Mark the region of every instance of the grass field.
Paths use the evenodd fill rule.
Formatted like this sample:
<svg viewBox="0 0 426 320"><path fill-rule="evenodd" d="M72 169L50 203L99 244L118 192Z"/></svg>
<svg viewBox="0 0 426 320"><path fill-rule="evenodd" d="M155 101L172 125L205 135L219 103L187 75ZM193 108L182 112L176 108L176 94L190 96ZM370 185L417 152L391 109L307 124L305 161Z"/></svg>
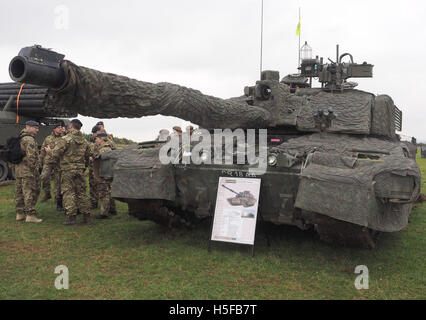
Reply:
<svg viewBox="0 0 426 320"><path fill-rule="evenodd" d="M119 214L110 220L98 220L87 226L80 225L71 227L62 226L65 216L57 212L52 202L37 205L37 210L44 221L38 225L15 221L13 198L14 186L2 186L0 192L0 299L271 299L426 299L426 293L426 203L416 206L412 213L408 227L401 232L382 235L377 248L373 250L331 247L319 241L314 232L300 232L297 228L263 225L258 228L256 255L252 259L249 247L222 243L214 243L212 253L206 252L211 226L207 223L196 230L179 233L148 222L139 221L127 215L127 206L118 202ZM354 272L356 265L366 265L369 270L369 290L357 290L353 284L357 276ZM69 290L57 290L53 284L57 275L54 271L57 265L66 265L69 270ZM423 178L426 174L426 159L418 159ZM270 233L271 247L266 246L263 229ZM423 179L422 190L426 187Z"/></svg>

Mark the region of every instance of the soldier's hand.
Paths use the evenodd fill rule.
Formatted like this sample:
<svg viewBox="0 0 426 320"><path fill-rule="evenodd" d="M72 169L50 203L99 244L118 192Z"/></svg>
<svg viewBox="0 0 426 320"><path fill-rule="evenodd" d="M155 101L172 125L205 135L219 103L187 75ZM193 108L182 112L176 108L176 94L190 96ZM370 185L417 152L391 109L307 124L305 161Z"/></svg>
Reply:
<svg viewBox="0 0 426 320"><path fill-rule="evenodd" d="M45 147L45 151L48 152L52 151L51 150L50 146L49 145Z"/></svg>
<svg viewBox="0 0 426 320"><path fill-rule="evenodd" d="M93 157L89 157L89 161L92 162L94 161L94 158Z"/></svg>

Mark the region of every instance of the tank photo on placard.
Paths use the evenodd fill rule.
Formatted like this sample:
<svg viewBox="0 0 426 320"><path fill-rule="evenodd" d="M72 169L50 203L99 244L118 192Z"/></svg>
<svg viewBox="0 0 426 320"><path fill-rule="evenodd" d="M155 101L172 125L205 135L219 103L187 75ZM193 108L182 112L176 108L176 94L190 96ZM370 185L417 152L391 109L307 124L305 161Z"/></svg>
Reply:
<svg viewBox="0 0 426 320"><path fill-rule="evenodd" d="M237 206L250 207L255 205L257 200L256 199L253 194L252 195L250 191L237 192L229 188L224 185L222 185L222 187L237 195L235 197L227 199L229 203L233 206Z"/></svg>

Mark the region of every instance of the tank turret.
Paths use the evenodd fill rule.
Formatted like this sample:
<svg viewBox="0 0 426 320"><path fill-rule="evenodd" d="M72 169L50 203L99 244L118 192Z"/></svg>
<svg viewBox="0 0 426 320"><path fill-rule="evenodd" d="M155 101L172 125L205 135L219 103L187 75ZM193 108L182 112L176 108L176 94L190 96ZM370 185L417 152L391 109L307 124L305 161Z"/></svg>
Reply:
<svg viewBox="0 0 426 320"><path fill-rule="evenodd" d="M78 66L64 59L64 55L36 46L23 48L20 52L10 63L9 74L14 81L39 85L47 85L52 88L49 95L48 105L59 106L82 115L100 118L137 117L160 114L167 116L173 116L190 121L204 128L266 128L277 131L290 128L302 132L315 132L326 131L336 133L371 134L395 138L395 105L389 96L378 96L358 90L342 90L347 78L370 74L372 66L367 64L346 64L340 61L346 54L342 55L339 61L330 65L320 64L316 67L314 73L307 71L307 66L302 63L301 77L318 77L324 85L323 89L299 88L295 91L285 82L279 82L279 73L275 71L264 71L260 80L253 86L246 86L243 96L229 99L222 99L202 94L200 91L165 82L154 84ZM319 126L316 114L332 109L336 117L327 127ZM334 94L333 89L342 89L341 94Z"/></svg>

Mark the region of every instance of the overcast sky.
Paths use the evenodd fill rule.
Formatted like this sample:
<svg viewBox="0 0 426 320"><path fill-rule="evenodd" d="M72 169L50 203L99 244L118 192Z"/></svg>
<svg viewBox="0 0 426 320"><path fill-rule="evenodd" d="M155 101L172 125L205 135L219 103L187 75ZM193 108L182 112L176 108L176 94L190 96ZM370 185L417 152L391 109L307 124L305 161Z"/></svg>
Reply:
<svg viewBox="0 0 426 320"><path fill-rule="evenodd" d="M67 59L79 65L155 83L165 81L187 86L207 94L225 98L242 95L244 86L254 84L259 77L260 53L260 16L261 0L213 0L99 1L37 1L21 0L17 2L0 0L0 82L9 82L8 67L10 61L22 47L37 44L65 54ZM335 60L335 45L339 44L341 53L350 52L358 64L366 61L374 65L374 79L352 79L360 84L357 88L379 94L389 94L403 113L403 133L426 142L426 87L424 79L426 72L426 2L421 0L389 1L345 1L339 0L301 1L264 0L264 30L263 69L278 70L281 77L297 71L298 41L296 34L299 7L301 7L302 43L307 40L314 54ZM186 121L170 117L157 116L137 119L105 119L106 130L116 136L141 141L155 138L159 130L177 125L186 126ZM82 117L84 132L88 132L98 119Z"/></svg>

